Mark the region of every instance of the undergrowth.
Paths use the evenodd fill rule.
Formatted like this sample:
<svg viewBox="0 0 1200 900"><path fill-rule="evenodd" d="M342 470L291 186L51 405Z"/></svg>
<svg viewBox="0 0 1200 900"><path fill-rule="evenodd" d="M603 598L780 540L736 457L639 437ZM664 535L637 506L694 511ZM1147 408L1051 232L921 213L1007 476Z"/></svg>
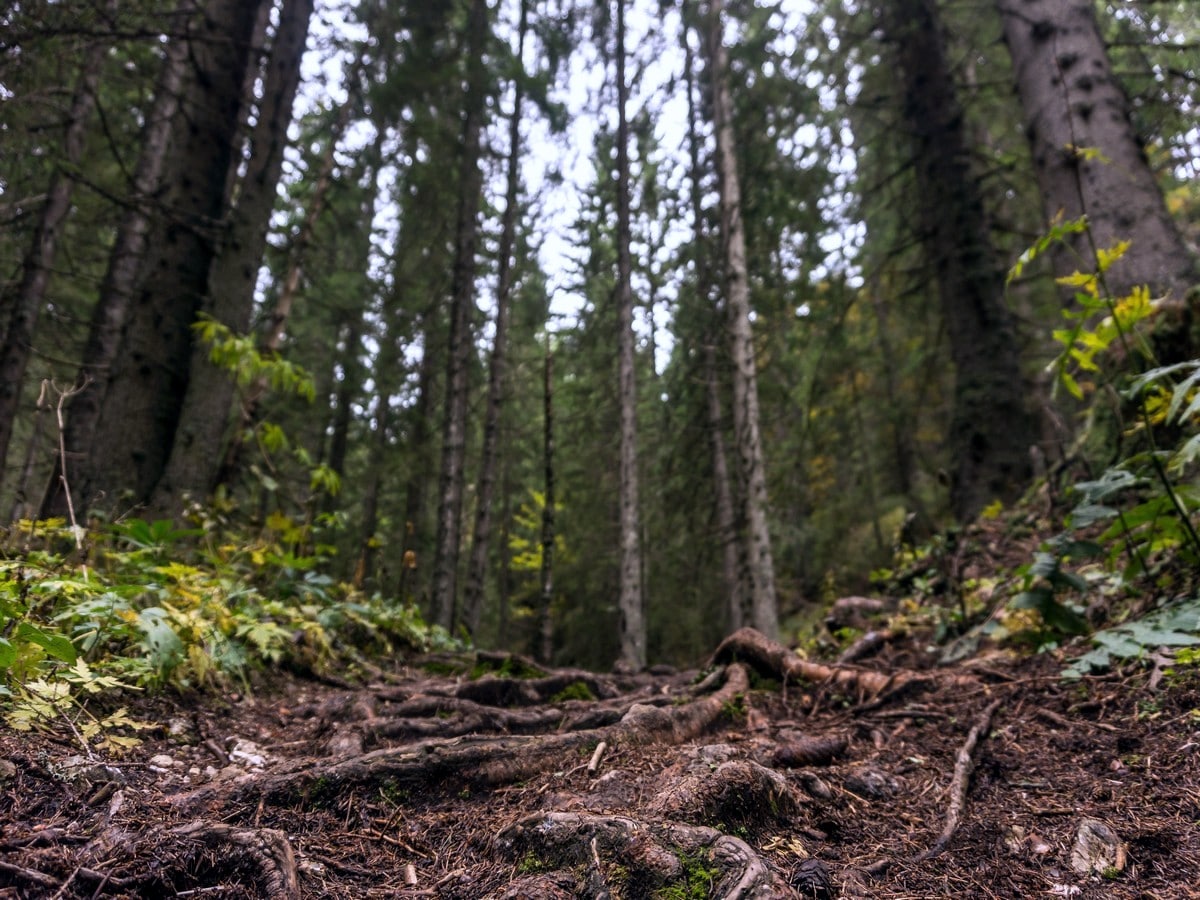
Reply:
<svg viewBox="0 0 1200 900"><path fill-rule="evenodd" d="M148 690L197 691L234 683L247 688L253 672L269 667L344 673L368 658L459 647L443 630L425 624L417 608L337 582L321 571L332 549L313 542L304 527L277 513L259 531L238 537L199 518L197 528L177 528L171 522L134 520L92 529L83 539L63 520L23 521L0 533L0 694L8 724L15 729L68 728L85 748L131 746L138 726L121 708L92 713L88 701L102 694L108 707L121 692Z"/></svg>

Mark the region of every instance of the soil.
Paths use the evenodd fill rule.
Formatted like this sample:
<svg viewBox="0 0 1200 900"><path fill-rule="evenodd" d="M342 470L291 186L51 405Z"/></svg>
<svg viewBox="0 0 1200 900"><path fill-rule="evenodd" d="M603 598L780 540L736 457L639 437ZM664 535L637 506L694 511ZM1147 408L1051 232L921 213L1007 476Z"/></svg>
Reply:
<svg viewBox="0 0 1200 900"><path fill-rule="evenodd" d="M145 699L130 704L131 715L162 724L124 755L84 753L70 735L0 733L0 897L401 898L889 898L974 897L1182 898L1200 895L1200 677L1178 674L1153 685L1141 669L1064 683L1060 663L1047 656L976 659L950 667L913 667L920 650L909 642L881 642L858 665L814 664L746 629L725 641L704 670L628 675L539 670L522 658L486 653L414 659L357 687L283 675L252 693Z"/></svg>

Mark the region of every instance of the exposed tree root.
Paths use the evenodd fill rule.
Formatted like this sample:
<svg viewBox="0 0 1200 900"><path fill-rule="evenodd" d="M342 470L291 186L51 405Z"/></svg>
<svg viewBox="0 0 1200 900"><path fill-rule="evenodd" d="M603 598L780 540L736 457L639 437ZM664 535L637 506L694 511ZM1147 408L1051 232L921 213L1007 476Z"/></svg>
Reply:
<svg viewBox="0 0 1200 900"><path fill-rule="evenodd" d="M901 671L889 674L846 665L825 665L802 659L784 645L770 639L753 629L743 628L726 638L713 654L711 662L718 665L739 660L749 665L761 674L785 681L814 683L864 699L872 697L892 696L906 689L935 681L978 685L976 679L969 675L931 674L908 671Z"/></svg>
<svg viewBox="0 0 1200 900"><path fill-rule="evenodd" d="M659 742L680 743L696 737L719 720L749 688L748 672L742 665L728 666L724 683L716 692L664 710L647 704L634 704L617 723L606 727L563 733L501 737L464 737L428 740L395 748L387 748L336 761L306 762L290 771L252 777L234 784L210 785L176 799L185 809L198 809L208 804L243 801L260 796L267 800L306 800L320 802L355 785L390 785L397 788L436 786L444 787L495 786L527 778L549 768L562 768L572 754L589 753L602 740L615 747Z"/></svg>
<svg viewBox="0 0 1200 900"><path fill-rule="evenodd" d="M299 881L295 856L287 838L280 830L239 828L217 823L198 821L172 830L171 836L183 839L184 844L211 855L212 867L225 872L245 872L264 896L275 900L291 900L300 896Z"/></svg>
<svg viewBox="0 0 1200 900"><path fill-rule="evenodd" d="M729 744L702 747L691 760L664 772L662 777L667 786L649 803L648 811L656 817L726 826L731 828L787 822L799 812L802 802L799 794L783 775L750 760L733 758L738 751Z"/></svg>
<svg viewBox="0 0 1200 900"><path fill-rule="evenodd" d="M760 900L794 898L798 896L755 850L739 838L726 835L712 828L668 823L648 823L625 817L552 812L529 815L501 831L496 838L497 849L524 865L571 870L576 873L575 897L650 896L671 886L705 892L706 896L720 900Z"/></svg>

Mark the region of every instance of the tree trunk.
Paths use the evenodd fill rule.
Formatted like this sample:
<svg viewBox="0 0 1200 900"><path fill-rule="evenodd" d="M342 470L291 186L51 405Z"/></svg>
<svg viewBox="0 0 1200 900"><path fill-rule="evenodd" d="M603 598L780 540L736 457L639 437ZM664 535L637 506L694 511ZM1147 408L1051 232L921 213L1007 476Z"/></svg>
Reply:
<svg viewBox="0 0 1200 900"><path fill-rule="evenodd" d="M207 295L201 310L240 334L248 330L258 276L282 170L294 100L300 80L300 67L313 8L313 0L284 0L263 79L263 96L250 140L248 167L239 187L237 201L209 275ZM169 461L155 491L152 506L159 516L177 516L186 495L202 502L216 485L225 437L229 429L234 390L233 375L209 361L209 347L193 341L189 376Z"/></svg>
<svg viewBox="0 0 1200 900"><path fill-rule="evenodd" d="M951 506L958 519L968 521L993 500L1011 501L1020 496L1030 477L1030 449L1038 440L1033 418L1027 409L1012 318L1004 302L1004 274L992 246L979 185L970 172L964 113L958 103L932 0L886 0L884 25L894 45L903 100L903 119L911 141L915 170L920 241L934 270L956 374L953 409L948 440L951 465Z"/></svg>
<svg viewBox="0 0 1200 900"><path fill-rule="evenodd" d="M641 578L642 564L639 529L639 484L637 460L637 395L635 373L635 337L633 331L633 305L630 247L631 239L629 136L627 113L625 0L616 0L617 158L617 251L618 271L616 294L618 365L619 441L619 531L620 555L619 598L620 622L620 664L634 672L646 666L646 628Z"/></svg>
<svg viewBox="0 0 1200 900"><path fill-rule="evenodd" d="M476 514L465 588L463 621L469 633L474 636L479 625L483 604L484 584L491 539L492 509L494 500L500 413L503 403L507 357L507 332L510 315L512 255L517 225L520 182L520 128L524 91L522 79L518 74L513 83L513 109L509 127L509 156L507 164L506 201L499 247L494 341L491 355L480 467L475 500ZM528 26L528 0L521 0L518 30L517 61L523 58Z"/></svg>
<svg viewBox="0 0 1200 900"><path fill-rule="evenodd" d="M707 419L712 457L712 477L717 531L721 549L721 572L726 614L727 634L745 626L747 589L742 576L745 571L740 551L741 544L724 434L725 426L714 336L706 333L704 352L704 373ZM697 298L702 305L709 299L713 276L706 249L708 245L702 199L701 172L702 168L693 55L686 31L682 34L686 91L688 100L688 142L691 171L690 195L695 253Z"/></svg>
<svg viewBox="0 0 1200 900"><path fill-rule="evenodd" d="M217 249L226 212L227 183L242 108L246 71L253 58L252 38L259 13L258 4L232 0L210 0L188 40L190 82L184 93L174 144L173 168L165 201L170 216L158 231L145 274L131 306L120 349L109 374L100 415L81 479L80 493L88 500L103 498L107 508L137 506L147 501L163 473L170 453L188 380L192 341L191 327L208 291L209 270Z"/></svg>
<svg viewBox="0 0 1200 900"><path fill-rule="evenodd" d="M436 623L449 630L455 625L457 581L463 492L468 390L468 362L473 345L471 327L475 282L478 218L482 181L480 166L481 134L485 112L487 75L484 59L488 34L488 8L485 0L473 0L469 13L466 87L459 173L459 200L450 317L449 356L447 364L447 393L444 406L442 459L439 480L439 509L432 592Z"/></svg>
<svg viewBox="0 0 1200 900"><path fill-rule="evenodd" d="M740 474L742 480L752 625L773 639L779 633L777 604L770 534L768 525L765 465L761 438L754 344L752 330L744 228L732 118L732 104L728 80L728 62L722 34L722 0L710 0L705 38L707 48L713 110L725 268L725 288L732 369L732 401Z"/></svg>
<svg viewBox="0 0 1200 900"><path fill-rule="evenodd" d="M1096 271L1094 248L1108 248L1123 240L1132 241L1126 255L1109 270L1105 281L1115 297L1123 297L1136 285L1148 285L1153 293L1171 292L1178 300L1199 276L1196 265L1167 209L1132 123L1130 102L1113 72L1091 0L995 0L1003 23L1047 219L1088 215L1090 242L1082 235L1072 252L1055 256L1056 274L1062 276L1077 270ZM1081 155L1080 151L1098 149L1100 156Z"/></svg>
<svg viewBox="0 0 1200 900"><path fill-rule="evenodd" d="M537 616L537 633L535 637L536 655L540 662L549 663L553 655L554 553L556 540L555 521L555 479L553 395L553 356L550 346L551 337L547 334L547 346L544 363L543 392L543 444L544 500L541 541L542 551L540 579L540 592Z"/></svg>
<svg viewBox="0 0 1200 900"><path fill-rule="evenodd" d="M77 382L86 387L71 399L66 419L63 440L69 460L57 459L41 503L40 517L66 516L68 485L79 509L92 499L70 480L74 460L86 460L106 396L108 379L120 352L122 335L146 253L151 224L161 221L156 197L163 188L174 126L189 62L188 26L198 7L196 0L180 0L176 6L173 26L140 142L141 150L132 178L131 199L119 224L97 301L93 309Z"/></svg>
<svg viewBox="0 0 1200 900"><path fill-rule="evenodd" d="M14 425L19 411L22 388L33 347L34 334L40 313L46 302L46 294L63 225L70 210L72 196L76 183L74 175L82 158L88 129L95 106L95 96L101 69L109 47L97 41L89 50L84 60L67 118L62 141L62 162L51 178L42 210L33 232L32 242L23 262L21 279L12 298L0 294L0 314L6 319L0 326L4 328L0 351L0 484L6 471L6 462ZM106 9L109 14L115 11L116 3L108 0Z"/></svg>

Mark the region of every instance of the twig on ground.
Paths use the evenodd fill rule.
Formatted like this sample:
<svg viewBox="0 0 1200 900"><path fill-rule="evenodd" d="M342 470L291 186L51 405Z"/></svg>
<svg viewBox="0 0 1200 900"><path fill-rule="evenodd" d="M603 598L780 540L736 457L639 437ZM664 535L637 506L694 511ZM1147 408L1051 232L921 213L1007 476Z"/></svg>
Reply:
<svg viewBox="0 0 1200 900"><path fill-rule="evenodd" d="M975 753L981 737L990 729L992 719L1001 702L996 700L987 706L969 732L966 739L956 754L956 763L950 787L950 799L942 832L932 846L917 857L918 862L931 859L942 853L948 845L956 830L965 805L970 775L975 765Z"/></svg>

